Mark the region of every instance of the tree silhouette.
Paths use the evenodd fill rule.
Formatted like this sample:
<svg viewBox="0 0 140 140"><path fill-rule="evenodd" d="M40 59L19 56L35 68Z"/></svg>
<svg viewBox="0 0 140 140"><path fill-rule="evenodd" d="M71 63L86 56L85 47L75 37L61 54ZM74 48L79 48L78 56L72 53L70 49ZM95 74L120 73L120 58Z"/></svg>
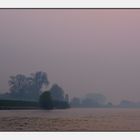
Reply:
<svg viewBox="0 0 140 140"><path fill-rule="evenodd" d="M29 80L27 80L26 76L21 74L19 74L15 76L10 76L9 84L10 88L10 92L16 94L21 94L26 93L27 87L28 83L29 85Z"/></svg>
<svg viewBox="0 0 140 140"><path fill-rule="evenodd" d="M47 76L48 75L44 72L40 72L42 71L34 73L33 72L30 76L26 76L22 74L18 74L15 76L10 76L10 78L9 83L11 96L13 96L17 98L28 99L33 99L37 100L38 99L40 94L41 94L41 91L43 86L47 86L49 84Z"/></svg>
<svg viewBox="0 0 140 140"><path fill-rule="evenodd" d="M49 109L53 109L53 103L51 95L52 94L48 91L45 92L40 95L39 103L41 108L51 110Z"/></svg>
<svg viewBox="0 0 140 140"><path fill-rule="evenodd" d="M75 97L71 99L71 106L76 107L80 107L81 103L80 99L77 97Z"/></svg>
<svg viewBox="0 0 140 140"><path fill-rule="evenodd" d="M53 101L54 100L60 101L64 101L65 100L64 96L64 92L62 88L56 84L54 84L50 90Z"/></svg>
<svg viewBox="0 0 140 140"><path fill-rule="evenodd" d="M103 95L99 93L90 93L86 94L85 100L86 99L92 100L92 102L99 103L97 104L104 105L106 102L106 97Z"/></svg>
<svg viewBox="0 0 140 140"><path fill-rule="evenodd" d="M41 93L41 89L44 84L46 87L49 83L47 76L48 75L44 72L38 71L40 72L33 73L31 74L32 84L32 88L35 89L36 92Z"/></svg>
<svg viewBox="0 0 140 140"><path fill-rule="evenodd" d="M69 102L69 95L67 93L65 96L65 100L68 104Z"/></svg>

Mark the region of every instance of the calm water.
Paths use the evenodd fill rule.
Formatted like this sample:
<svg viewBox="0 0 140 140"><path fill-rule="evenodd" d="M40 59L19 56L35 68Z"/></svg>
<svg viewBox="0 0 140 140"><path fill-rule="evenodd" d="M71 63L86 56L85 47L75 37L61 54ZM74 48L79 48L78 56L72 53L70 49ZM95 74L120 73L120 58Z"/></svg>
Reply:
<svg viewBox="0 0 140 140"><path fill-rule="evenodd" d="M58 118L56 117L62 118L66 118L85 117L101 117L105 117L116 116L121 115L125 117L126 116L140 117L140 109L117 109L119 108L111 109L104 109L86 108L87 109L83 108L70 108L72 109L60 110L54 110L50 111L42 110L0 110L0 117L39 117L54 118Z"/></svg>

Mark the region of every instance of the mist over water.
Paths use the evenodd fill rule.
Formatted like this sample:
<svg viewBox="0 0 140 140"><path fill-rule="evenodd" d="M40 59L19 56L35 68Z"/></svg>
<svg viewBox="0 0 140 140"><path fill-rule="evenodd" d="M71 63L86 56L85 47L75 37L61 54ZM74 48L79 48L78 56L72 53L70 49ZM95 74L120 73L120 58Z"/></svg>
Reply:
<svg viewBox="0 0 140 140"><path fill-rule="evenodd" d="M40 70L47 72L50 83L58 83L70 97L76 96L81 97L88 93L98 92L106 96L108 100L114 103L118 103L120 100L125 99L135 101L140 101L140 66L139 62L140 58L140 42L139 38L140 34L139 30L140 20L140 9L105 9L53 9L43 9L39 10L35 9L14 9L12 10L8 9L2 10L1 8L0 13L0 62L1 66L0 75L0 92L8 91L8 80L10 75L15 75L21 73L29 75L31 73Z"/></svg>

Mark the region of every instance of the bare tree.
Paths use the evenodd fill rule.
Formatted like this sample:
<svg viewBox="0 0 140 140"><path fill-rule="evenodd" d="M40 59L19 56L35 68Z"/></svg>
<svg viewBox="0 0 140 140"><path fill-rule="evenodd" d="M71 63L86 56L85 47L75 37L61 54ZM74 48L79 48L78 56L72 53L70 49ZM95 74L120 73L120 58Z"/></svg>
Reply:
<svg viewBox="0 0 140 140"><path fill-rule="evenodd" d="M49 82L48 81L47 74L44 72L40 72L42 71L34 73L33 72L30 76L26 76L22 74L19 74L15 76L10 76L10 78L9 83L11 96L13 96L26 99L38 99L41 92L42 87L44 86L48 86Z"/></svg>

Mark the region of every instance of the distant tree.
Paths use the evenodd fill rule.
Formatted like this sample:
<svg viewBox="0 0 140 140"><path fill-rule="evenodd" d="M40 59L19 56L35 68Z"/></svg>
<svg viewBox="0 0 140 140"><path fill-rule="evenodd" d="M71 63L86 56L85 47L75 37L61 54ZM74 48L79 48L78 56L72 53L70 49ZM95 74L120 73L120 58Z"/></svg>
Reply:
<svg viewBox="0 0 140 140"><path fill-rule="evenodd" d="M106 106L109 107L113 107L113 104L110 102L108 102Z"/></svg>
<svg viewBox="0 0 140 140"><path fill-rule="evenodd" d="M86 95L85 99L88 99L93 100L91 101L99 104L102 105L106 104L106 97L103 95L99 93L90 93Z"/></svg>
<svg viewBox="0 0 140 140"><path fill-rule="evenodd" d="M69 95L67 93L65 96L65 101L69 103Z"/></svg>
<svg viewBox="0 0 140 140"><path fill-rule="evenodd" d="M45 92L40 95L39 102L41 108L51 110L49 109L53 109L53 103L51 95L52 94L48 91Z"/></svg>
<svg viewBox="0 0 140 140"><path fill-rule="evenodd" d="M32 84L32 89L36 91L37 93L41 93L41 90L44 84L46 87L49 83L47 76L48 75L44 72L38 71L40 72L33 73L31 74Z"/></svg>
<svg viewBox="0 0 140 140"><path fill-rule="evenodd" d="M134 101L122 100L119 105L121 107L137 107L137 103L133 102Z"/></svg>
<svg viewBox="0 0 140 140"><path fill-rule="evenodd" d="M70 108L70 107L69 103L65 101L60 101L57 100L53 101L53 107L56 109L65 109Z"/></svg>
<svg viewBox="0 0 140 140"><path fill-rule="evenodd" d="M10 88L10 92L15 94L17 94L15 95L20 94L20 95L26 93L27 87L27 86L29 83L28 82L30 81L28 81L26 76L21 74L19 74L15 76L10 76L9 84Z"/></svg>
<svg viewBox="0 0 140 140"><path fill-rule="evenodd" d="M53 101L54 100L60 101L64 101L65 100L64 96L64 92L62 88L56 84L54 84L50 90Z"/></svg>
<svg viewBox="0 0 140 140"><path fill-rule="evenodd" d="M81 105L80 99L76 97L72 98L70 103L72 107L80 107Z"/></svg>
<svg viewBox="0 0 140 140"><path fill-rule="evenodd" d="M19 74L15 76L10 76L10 78L9 83L11 96L13 96L17 98L28 99L33 99L37 100L38 99L40 94L41 94L41 91L43 86L47 86L49 84L47 76L48 75L44 72L40 72L42 71L34 73L33 72L30 76L26 76L22 74Z"/></svg>
<svg viewBox="0 0 140 140"><path fill-rule="evenodd" d="M97 101L93 101L93 100L89 98L86 98L82 100L81 105L83 107L100 107L100 105Z"/></svg>

